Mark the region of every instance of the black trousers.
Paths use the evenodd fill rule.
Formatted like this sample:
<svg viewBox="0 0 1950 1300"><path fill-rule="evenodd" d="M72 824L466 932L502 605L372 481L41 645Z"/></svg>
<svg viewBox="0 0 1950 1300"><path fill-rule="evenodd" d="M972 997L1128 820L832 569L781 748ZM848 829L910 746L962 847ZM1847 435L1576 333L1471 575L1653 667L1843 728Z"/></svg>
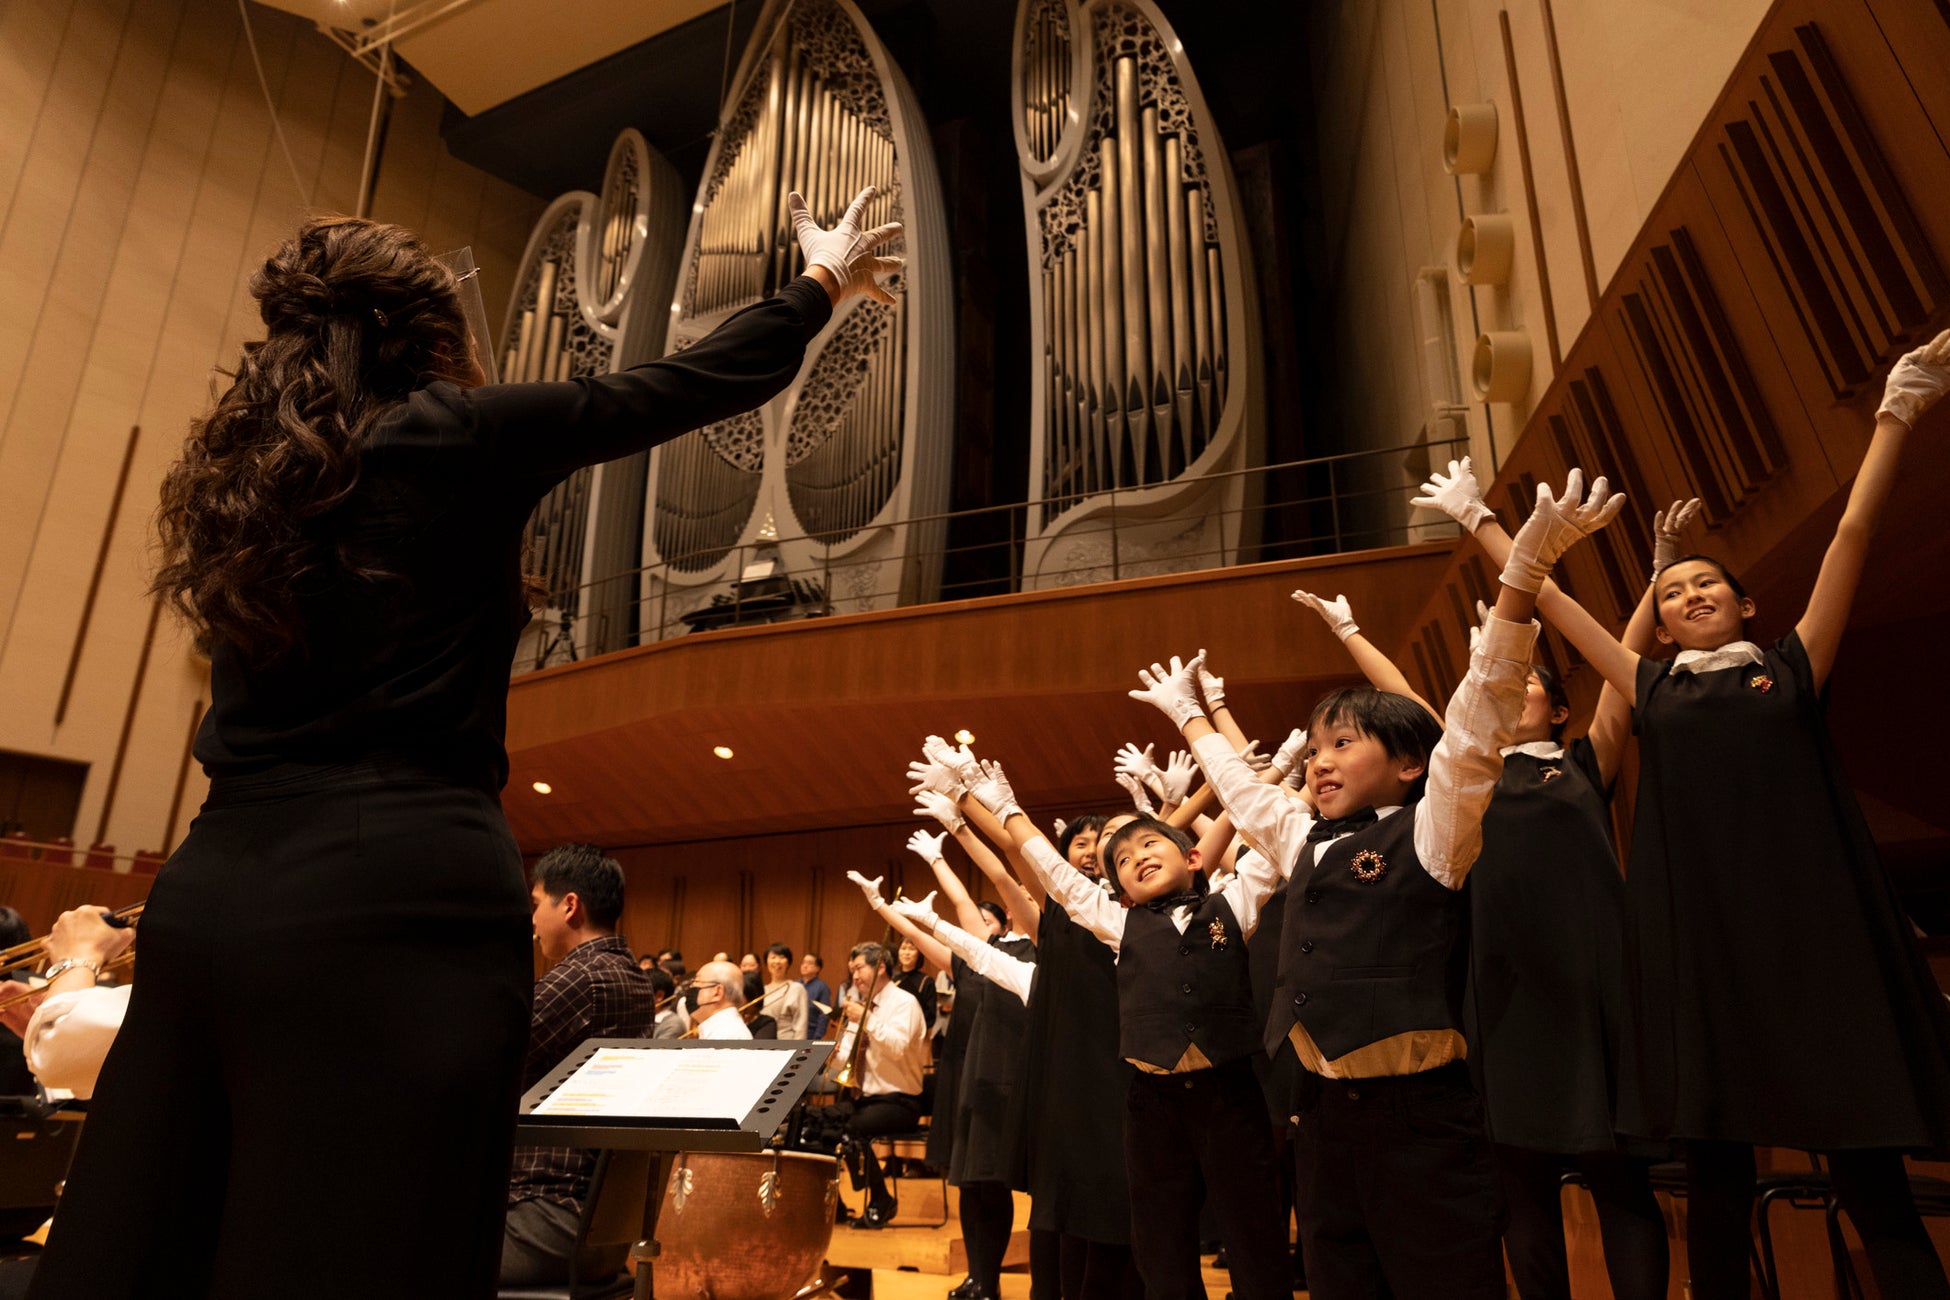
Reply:
<svg viewBox="0 0 1950 1300"><path fill-rule="evenodd" d="M1669 1254L1665 1221L1648 1177L1652 1161L1610 1151L1563 1155L1498 1144L1494 1152L1510 1217L1503 1242L1520 1300L1572 1300L1561 1200L1562 1175L1574 1167L1582 1177L1597 1209L1608 1277L1615 1300L1664 1300L1668 1290Z"/></svg>
<svg viewBox="0 0 1950 1300"><path fill-rule="evenodd" d="M848 1138L846 1163L856 1189L867 1189L870 1206L887 1198L883 1171L871 1145L873 1137L910 1132L917 1128L922 1109L921 1096L907 1094L877 1094L849 1103L851 1110L845 1121Z"/></svg>
<svg viewBox="0 0 1950 1300"><path fill-rule="evenodd" d="M1204 1294L1199 1271L1198 1210L1203 1194L1217 1207L1234 1288L1241 1300L1291 1300L1287 1230L1264 1097L1250 1061L1245 1058L1210 1069L1171 1075L1133 1074L1127 1093L1124 1135L1133 1210L1132 1255L1143 1278L1147 1300L1196 1300Z"/></svg>
<svg viewBox="0 0 1950 1300"><path fill-rule="evenodd" d="M1833 1188L1862 1241L1880 1293L1909 1300L1939 1300L1950 1295L1950 1280L1917 1211L1901 1154L1887 1149L1827 1153ZM1749 1292L1750 1225L1756 1193L1756 1166L1753 1148L1743 1143L1690 1141L1686 1145L1688 1192L1688 1263L1695 1300L1745 1300Z"/></svg>
<svg viewBox="0 0 1950 1300"><path fill-rule="evenodd" d="M1339 1080L1302 1073L1295 1152L1298 1212L1310 1293L1317 1300L1503 1300L1505 1293L1501 1246L1504 1214L1480 1105L1464 1065L1455 1063L1421 1074L1377 1079Z"/></svg>
<svg viewBox="0 0 1950 1300"><path fill-rule="evenodd" d="M208 1298L485 1297L495 1291L522 1062L532 999L531 929L520 859L494 797L379 763L218 781L184 844L161 870L142 919L134 991L125 1023L106 1062L31 1296L47 1300L204 1296Z"/></svg>

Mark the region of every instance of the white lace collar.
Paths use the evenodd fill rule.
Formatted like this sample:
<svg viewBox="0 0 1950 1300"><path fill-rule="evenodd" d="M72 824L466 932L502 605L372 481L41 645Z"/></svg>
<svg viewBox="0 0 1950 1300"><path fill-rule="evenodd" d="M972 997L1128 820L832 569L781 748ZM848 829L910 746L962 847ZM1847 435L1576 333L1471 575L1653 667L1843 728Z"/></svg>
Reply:
<svg viewBox="0 0 1950 1300"><path fill-rule="evenodd" d="M1566 756L1563 746L1551 740L1540 740L1504 747L1501 751L1502 756L1506 758L1516 754L1522 754L1544 760L1558 760Z"/></svg>
<svg viewBox="0 0 1950 1300"><path fill-rule="evenodd" d="M1750 665L1763 665L1765 661L1763 653L1757 645L1743 639L1712 650L1683 650L1673 659L1672 672L1700 673Z"/></svg>

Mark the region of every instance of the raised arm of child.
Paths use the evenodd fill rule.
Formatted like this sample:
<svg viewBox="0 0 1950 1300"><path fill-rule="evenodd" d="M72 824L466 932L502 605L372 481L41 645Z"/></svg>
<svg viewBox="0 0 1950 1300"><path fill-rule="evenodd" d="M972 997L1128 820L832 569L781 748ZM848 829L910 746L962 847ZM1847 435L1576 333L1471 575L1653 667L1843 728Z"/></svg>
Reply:
<svg viewBox="0 0 1950 1300"><path fill-rule="evenodd" d="M1290 594L1292 599L1317 613L1344 645L1367 681L1376 689L1412 699L1439 721L1441 717L1434 708L1413 689L1406 677L1392 660L1362 634L1352 615L1350 604L1343 594L1330 601L1304 590L1296 590Z"/></svg>
<svg viewBox="0 0 1950 1300"><path fill-rule="evenodd" d="M984 779L970 787L968 794L991 812L1044 888L1072 917L1115 951L1120 946L1124 927L1124 910L1102 890L1069 863L1021 810L1005 772L998 763L985 764Z"/></svg>
<svg viewBox="0 0 1950 1300"><path fill-rule="evenodd" d="M893 911L881 895L882 878L867 879L860 872L849 870L846 878L859 887L873 913L896 931L914 942L924 958L941 970L949 969L951 951L903 914ZM927 898L932 901L934 894L930 893Z"/></svg>
<svg viewBox="0 0 1950 1300"><path fill-rule="evenodd" d="M916 815L935 817L963 848L997 890L1002 903L1032 942L1038 940L1041 912L1040 905L1008 870L984 840L973 831L954 800L934 791L924 791L916 796L920 806L915 809Z"/></svg>
<svg viewBox="0 0 1950 1300"><path fill-rule="evenodd" d="M920 901L896 899L888 909L907 924L925 933L930 944L947 949L960 956L969 967L1015 995L1027 1005L1036 968L1036 964L1013 957L978 939L968 932L942 919L934 912L931 897Z"/></svg>
<svg viewBox="0 0 1950 1300"><path fill-rule="evenodd" d="M938 889L964 925L972 930L985 929L980 909L957 874L945 860L943 849L945 835L915 831L905 846L926 862L935 877Z"/></svg>

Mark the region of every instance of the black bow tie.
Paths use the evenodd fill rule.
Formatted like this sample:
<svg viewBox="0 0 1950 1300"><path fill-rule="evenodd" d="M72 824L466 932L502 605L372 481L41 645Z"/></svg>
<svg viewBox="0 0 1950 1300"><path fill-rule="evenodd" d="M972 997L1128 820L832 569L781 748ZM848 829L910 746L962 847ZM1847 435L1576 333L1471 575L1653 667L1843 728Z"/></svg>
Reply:
<svg viewBox="0 0 1950 1300"><path fill-rule="evenodd" d="M1168 915L1178 907L1197 907L1204 901L1206 894L1193 890L1187 890L1176 894L1147 901L1142 905L1146 908L1162 915Z"/></svg>
<svg viewBox="0 0 1950 1300"><path fill-rule="evenodd" d="M1359 810L1343 818L1322 818L1314 820L1307 837L1307 842L1311 844L1335 839L1342 835L1354 832L1374 824L1378 819L1376 812L1371 806Z"/></svg>

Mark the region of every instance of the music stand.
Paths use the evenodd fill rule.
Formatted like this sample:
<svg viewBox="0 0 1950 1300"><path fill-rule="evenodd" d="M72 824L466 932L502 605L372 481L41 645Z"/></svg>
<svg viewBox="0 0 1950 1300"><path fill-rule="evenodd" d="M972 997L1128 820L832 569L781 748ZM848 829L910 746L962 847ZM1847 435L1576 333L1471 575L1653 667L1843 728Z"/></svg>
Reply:
<svg viewBox="0 0 1950 1300"><path fill-rule="evenodd" d="M640 1236L629 1252L635 1267L635 1300L652 1298L657 1222L676 1156L685 1151L758 1152L766 1147L822 1070L833 1045L825 1041L667 1040L603 1038L586 1040L522 1097L516 1135L518 1144L645 1152L651 1157ZM673 1052L690 1056L690 1061L671 1061ZM762 1065L745 1054L764 1053Z"/></svg>

